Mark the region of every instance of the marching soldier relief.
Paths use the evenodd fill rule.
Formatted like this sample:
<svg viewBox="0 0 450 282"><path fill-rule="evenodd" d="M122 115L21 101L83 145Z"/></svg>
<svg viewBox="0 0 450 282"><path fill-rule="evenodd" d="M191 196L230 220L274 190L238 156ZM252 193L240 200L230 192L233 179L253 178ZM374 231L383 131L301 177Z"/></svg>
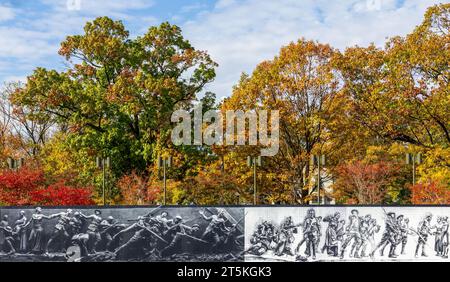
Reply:
<svg viewBox="0 0 450 282"><path fill-rule="evenodd" d="M0 209L0 261L68 261L72 262L109 261L287 261L296 262L341 261L448 261L449 241L449 223L450 207L329 207L153 207L119 208L36 208L22 209L8 208Z"/></svg>
<svg viewBox="0 0 450 282"><path fill-rule="evenodd" d="M322 261L448 261L449 239L449 223L450 207L355 207L346 207L262 207L246 208L245 235L245 261L288 261L293 262Z"/></svg>

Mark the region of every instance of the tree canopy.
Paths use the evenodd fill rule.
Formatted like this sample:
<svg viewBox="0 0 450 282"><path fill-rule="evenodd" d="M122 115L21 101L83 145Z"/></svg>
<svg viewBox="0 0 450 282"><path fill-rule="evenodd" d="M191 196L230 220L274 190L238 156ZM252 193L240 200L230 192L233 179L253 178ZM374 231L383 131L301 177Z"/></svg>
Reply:
<svg viewBox="0 0 450 282"><path fill-rule="evenodd" d="M258 64L250 75L243 73L231 91L231 96L219 102L213 93L205 92L205 86L214 80L217 65L205 51L197 50L183 36L180 27L166 23L151 27L145 34L132 38L123 23L103 16L86 23L83 34L68 36L61 44L59 52L68 67L61 71L37 67L24 83L10 83L4 89L0 98L0 157L3 170L0 174L0 203L13 204L40 203L101 203L102 173L96 168L95 157L110 157L112 166L107 172L108 204L161 204L163 184L157 162L157 156L172 156L172 166L167 170L168 184L168 204L224 204L251 203L253 199L253 171L246 163L247 157L258 155L263 144L239 146L214 145L210 146L175 146L170 140L171 116L174 111L183 108L193 114L195 102L202 101L204 112L213 109L224 112L228 110L256 111L261 110L278 110L280 119L280 147L277 156L263 158L263 165L257 169L258 204L309 204L316 196L318 186L324 187L325 197L341 203L376 204L387 203L446 204L450 198L450 23L450 4L438 4L428 9L421 24L407 35L387 39L385 46L349 46L343 51L326 44L302 38L281 48L277 56ZM6 169L7 157L15 159L25 158L26 166L17 170ZM317 180L319 169L311 157L324 154L326 161L321 167L321 180ZM405 153L416 157L414 183L411 163L405 163ZM247 119L245 128L248 132L251 121Z"/></svg>

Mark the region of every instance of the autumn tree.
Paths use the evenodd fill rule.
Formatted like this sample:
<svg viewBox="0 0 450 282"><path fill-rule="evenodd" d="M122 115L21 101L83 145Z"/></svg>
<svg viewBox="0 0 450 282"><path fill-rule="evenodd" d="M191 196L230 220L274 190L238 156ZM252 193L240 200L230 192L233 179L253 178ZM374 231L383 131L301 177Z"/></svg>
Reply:
<svg viewBox="0 0 450 282"><path fill-rule="evenodd" d="M135 169L143 171L152 163L157 153L155 149L157 143L166 144L168 140L168 131L171 127L170 116L174 110L193 101L206 83L210 82L215 76L214 69L216 65L205 52L194 49L182 35L179 27L165 23L157 27L150 27L147 33L134 39L130 39L129 33L120 21L114 21L106 17L101 17L85 24L83 35L68 36L61 44L59 52L67 61L70 67L62 72L38 68L28 78L25 86L16 91L13 98L14 104L21 107L34 105L42 113L51 115L57 122L68 126L71 144L81 150L88 150L93 154L110 156L114 161L114 171L119 174Z"/></svg>
<svg viewBox="0 0 450 282"><path fill-rule="evenodd" d="M216 65L206 52L197 50L183 37L179 27L166 23L151 28L143 35L132 39L121 22L102 17L86 24L82 35L69 36L62 42L59 52L67 62L68 70L60 71L37 68L28 78L25 84L9 84L0 98L0 159L25 153L31 157L38 170L5 171L0 174L0 202L4 204L46 204L95 203L101 192L84 189L90 185L101 186L101 173L95 166L95 156L111 156L113 167L108 173L109 204L162 204L163 182L155 161L158 155L173 156L173 166L167 170L167 204L224 204L251 203L253 199L253 171L246 163L247 156L259 155L263 145L228 146L222 145L205 146L175 145L169 142L172 111L182 108L193 114L193 107L204 86L214 79ZM332 183L336 200L341 203L378 204L396 203L439 204L448 203L448 188L450 184L450 135L449 40L450 4L439 4L428 9L422 23L406 36L390 38L382 49L374 45L349 47L341 52L328 45L301 39L282 48L277 56L258 65L251 75L243 74L229 97L216 106L214 93L206 93L201 100L204 114L208 109L249 111L278 110L280 119L280 147L277 155L263 158L263 166L257 168L258 204L308 204L317 171L311 155L327 155L322 181ZM417 184L412 186L411 167L405 163L405 153L422 154L421 163L416 166ZM245 122L247 139L252 121L248 117Z"/></svg>
<svg viewBox="0 0 450 282"><path fill-rule="evenodd" d="M448 35L445 31L445 27L450 6L448 4L430 8L423 23L411 34L404 38L396 37L388 41L385 49L377 48L373 45L366 48L362 47L349 47L335 62L345 84L344 90L354 103L352 113L354 118L380 137L421 146L429 147L435 144L449 144L448 123L449 117L448 108L449 104L448 85ZM437 29L442 24L444 27Z"/></svg>
<svg viewBox="0 0 450 282"><path fill-rule="evenodd" d="M251 202L251 193L247 193L245 185L239 185L239 180L233 175L222 170L221 163L218 161L208 166L206 170L201 170L198 174L185 178L178 186L170 189L174 191L183 191L183 193L179 195L179 203L184 204L209 205L233 205Z"/></svg>
<svg viewBox="0 0 450 282"><path fill-rule="evenodd" d="M413 32L405 37L394 37L388 41L385 48L377 48L373 45L366 48L357 46L348 48L343 54L336 56L334 63L343 81L343 92L349 104L348 116L356 123L360 124L368 130L368 136L373 140L378 140L385 145L399 143L404 145L409 152L416 153L420 152L426 161L427 167L421 169L421 179L426 183L432 178L438 177L444 185L450 185L449 178L449 165L447 157L450 143L449 126L450 115L449 74L449 64L450 58L449 47L449 4L440 4L427 9L424 20Z"/></svg>
<svg viewBox="0 0 450 282"><path fill-rule="evenodd" d="M397 167L387 162L378 162L373 164L361 161L355 161L340 165L337 169L338 176L336 181L333 185L335 192L335 196L338 202L342 202L356 204L382 204L386 202L389 186L392 184L397 172Z"/></svg>
<svg viewBox="0 0 450 282"><path fill-rule="evenodd" d="M280 110L280 151L274 158L267 158L266 163L262 169L268 172L276 172L279 176L278 187L283 187L283 190L275 201L292 202L295 191L299 191L299 202L306 203L309 192L310 162L311 155L315 150L319 150L325 130L327 120L330 114L331 103L339 87L337 78L335 77L331 63L331 59L336 51L328 45L302 39L281 49L280 54L272 60L259 64L251 76L244 76L235 88L231 97L224 102L224 109L259 110L257 109ZM245 162L245 152L237 157Z"/></svg>
<svg viewBox="0 0 450 282"><path fill-rule="evenodd" d="M450 203L450 189L444 186L439 182L431 182L427 183L422 183L411 186L412 195L411 199L413 204L422 205L428 204L439 205L444 205Z"/></svg>
<svg viewBox="0 0 450 282"><path fill-rule="evenodd" d="M120 190L122 198L123 198L123 202L129 205L141 205L148 202L147 197L148 191L149 181L148 177L139 174L134 171L129 174L123 176L117 181L117 185Z"/></svg>
<svg viewBox="0 0 450 282"><path fill-rule="evenodd" d="M0 91L0 136L3 152L1 159L4 163L7 157L19 158L20 157L26 157L35 158L39 153L42 147L51 136L51 129L54 123L49 116L39 114L34 105L26 106L18 106L11 103L10 99L17 89L23 86L20 82L8 82Z"/></svg>

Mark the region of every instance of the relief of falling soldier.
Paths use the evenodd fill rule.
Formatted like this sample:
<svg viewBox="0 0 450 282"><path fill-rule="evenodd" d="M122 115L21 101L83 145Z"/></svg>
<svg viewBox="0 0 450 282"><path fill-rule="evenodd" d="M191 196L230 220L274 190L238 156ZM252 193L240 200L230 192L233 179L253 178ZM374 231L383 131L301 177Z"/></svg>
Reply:
<svg viewBox="0 0 450 282"><path fill-rule="evenodd" d="M278 235L277 231L275 227L272 223L267 221L263 221L262 223L258 225L256 231L251 235L250 242L251 246L244 252L246 253L261 256L268 252L270 250L274 251L277 241Z"/></svg>
<svg viewBox="0 0 450 282"><path fill-rule="evenodd" d="M112 246L113 241L113 237L118 233L127 227L125 224L122 224L117 221L113 216L108 216L107 219L103 220L100 224L99 226L100 240L97 244L96 249L96 251L112 251L113 245Z"/></svg>

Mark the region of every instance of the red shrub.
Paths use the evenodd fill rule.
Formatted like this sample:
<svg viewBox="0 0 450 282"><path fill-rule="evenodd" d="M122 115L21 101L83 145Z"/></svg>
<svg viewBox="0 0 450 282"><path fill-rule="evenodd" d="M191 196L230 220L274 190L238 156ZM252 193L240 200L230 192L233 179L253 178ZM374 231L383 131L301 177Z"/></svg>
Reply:
<svg viewBox="0 0 450 282"><path fill-rule="evenodd" d="M16 171L7 170L0 172L0 204L13 206L22 205L51 205L55 206L64 205L89 205L94 203L91 199L91 189L87 188L77 188L65 185L61 183L47 185L43 170L24 167Z"/></svg>
<svg viewBox="0 0 450 282"><path fill-rule="evenodd" d="M45 183L45 179L43 171L39 170L35 170L24 167L16 171L9 170L5 170L0 173L0 203L7 205L24 205L31 204L30 199L30 193Z"/></svg>
<svg viewBox="0 0 450 282"><path fill-rule="evenodd" d="M91 198L91 190L84 188L76 188L68 186L61 184L53 184L43 188L39 188L31 193L31 201L36 205L52 205L56 206L73 205L92 205L95 203Z"/></svg>

